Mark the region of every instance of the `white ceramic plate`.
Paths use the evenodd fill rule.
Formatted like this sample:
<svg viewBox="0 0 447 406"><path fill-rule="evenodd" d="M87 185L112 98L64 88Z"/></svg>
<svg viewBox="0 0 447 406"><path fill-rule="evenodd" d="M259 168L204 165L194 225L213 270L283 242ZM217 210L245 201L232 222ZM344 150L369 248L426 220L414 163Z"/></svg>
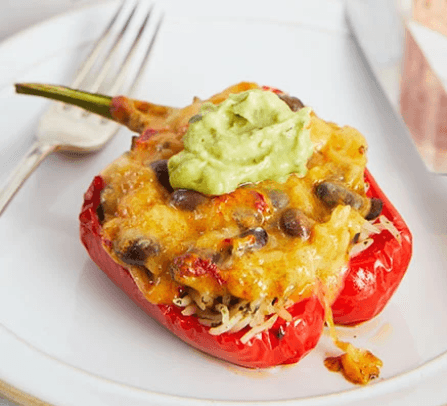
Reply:
<svg viewBox="0 0 447 406"><path fill-rule="evenodd" d="M403 283L383 313L372 322L350 329L341 329L341 336L371 350L385 362L380 379L363 389L346 382L341 375L327 371L323 365L324 356L338 353L326 335L312 353L297 365L263 371L248 371L211 358L187 346L148 317L94 265L79 242L77 218L84 192L95 174L130 146L131 133L124 129L101 151L90 156L52 155L27 182L0 220L0 381L54 405L215 405L265 402L272 405L308 405L362 403L408 404L420 397L438 402L447 399L447 392L439 379L447 374L447 276L446 271L447 179L429 174L365 68L345 24L342 3L332 0L297 1L275 0L274 5L232 0L221 2L171 0L160 3L167 15L149 65L135 96L159 103L181 106L189 103L194 95L206 97L238 81L249 80L281 88L301 98L325 119L357 127L369 138L369 168L408 223L414 235L414 257ZM58 17L13 37L0 45L0 182L30 145L38 119L48 103L42 99L14 95L13 82L25 81L66 84L115 9L116 2L105 2Z"/></svg>

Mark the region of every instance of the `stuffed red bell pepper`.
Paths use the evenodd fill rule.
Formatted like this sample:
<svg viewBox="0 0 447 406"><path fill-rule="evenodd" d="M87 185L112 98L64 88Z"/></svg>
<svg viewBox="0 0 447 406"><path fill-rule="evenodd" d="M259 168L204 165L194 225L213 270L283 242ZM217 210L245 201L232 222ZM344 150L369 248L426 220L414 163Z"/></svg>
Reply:
<svg viewBox="0 0 447 406"><path fill-rule="evenodd" d="M102 108L85 93L78 93L76 102L65 89L33 85L18 85L18 92L38 94L77 104L126 125L141 134L133 139L131 149L96 177L87 191L80 216L82 241L94 262L145 311L184 341L205 352L238 365L260 368L296 362L317 345L325 322L336 324L354 324L371 319L383 309L405 273L411 256L411 235L405 223L366 170L366 141L356 130L323 121L297 99L278 91L248 83L240 83L205 101L196 98L189 107L178 109L135 101L124 97L102 98ZM357 382L364 383L377 374L377 368L372 371ZM264 178L252 178L253 171L267 173ZM219 139L221 133L230 132L231 141ZM182 186L192 177L194 187ZM338 346L351 353L347 347L335 339ZM379 360L368 358L376 367ZM224 174L220 180L216 167Z"/></svg>

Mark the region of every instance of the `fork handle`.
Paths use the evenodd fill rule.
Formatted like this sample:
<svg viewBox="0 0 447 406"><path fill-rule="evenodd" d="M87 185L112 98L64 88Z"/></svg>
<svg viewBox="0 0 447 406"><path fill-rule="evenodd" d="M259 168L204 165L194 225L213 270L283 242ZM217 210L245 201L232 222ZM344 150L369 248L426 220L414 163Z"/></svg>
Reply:
<svg viewBox="0 0 447 406"><path fill-rule="evenodd" d="M36 141L34 143L27 152L25 156L19 163L10 175L4 188L0 192L0 215L1 215L10 201L25 181L44 159L56 149L56 145L50 145Z"/></svg>

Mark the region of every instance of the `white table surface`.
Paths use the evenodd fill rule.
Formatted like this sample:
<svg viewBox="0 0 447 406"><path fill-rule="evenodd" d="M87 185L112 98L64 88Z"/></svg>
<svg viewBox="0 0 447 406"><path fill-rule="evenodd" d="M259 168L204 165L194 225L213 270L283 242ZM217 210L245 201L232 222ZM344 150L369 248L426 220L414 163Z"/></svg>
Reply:
<svg viewBox="0 0 447 406"><path fill-rule="evenodd" d="M0 1L0 41L1 41L30 26L38 23L56 15L77 7L80 7L88 2L91 3L96 0L15 0L11 2ZM17 403L9 401L0 394L0 406L17 406Z"/></svg>
<svg viewBox="0 0 447 406"><path fill-rule="evenodd" d="M0 41L1 41L30 26L58 14L87 3L87 0L16 0L12 2L0 1ZM6 399L0 394L0 406L16 406L17 404Z"/></svg>

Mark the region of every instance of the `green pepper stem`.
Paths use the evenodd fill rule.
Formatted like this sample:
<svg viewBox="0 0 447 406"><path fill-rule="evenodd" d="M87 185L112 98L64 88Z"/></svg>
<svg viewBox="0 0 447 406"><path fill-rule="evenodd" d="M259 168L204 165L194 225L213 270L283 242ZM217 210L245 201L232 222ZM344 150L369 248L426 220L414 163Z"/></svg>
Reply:
<svg viewBox="0 0 447 406"><path fill-rule="evenodd" d="M99 115L108 119L113 119L110 112L112 97L73 89L67 87L54 85L29 83L24 83L20 84L15 84L16 93L22 94L35 95L64 102L69 104L78 106L86 110Z"/></svg>

